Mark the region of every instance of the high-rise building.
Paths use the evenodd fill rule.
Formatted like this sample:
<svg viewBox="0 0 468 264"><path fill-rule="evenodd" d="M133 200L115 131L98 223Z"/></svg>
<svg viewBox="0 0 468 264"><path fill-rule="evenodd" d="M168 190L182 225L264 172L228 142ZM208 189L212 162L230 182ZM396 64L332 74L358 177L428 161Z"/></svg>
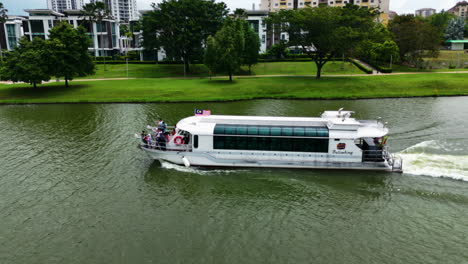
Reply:
<svg viewBox="0 0 468 264"><path fill-rule="evenodd" d="M62 12L65 10L74 10L81 9L83 5L83 0L47 0L48 9L49 9L53 10L57 12Z"/></svg>
<svg viewBox="0 0 468 264"><path fill-rule="evenodd" d="M421 8L423 9L419 9L415 11L415 15L418 16L425 18L426 18L436 13L436 10L432 8Z"/></svg>
<svg viewBox="0 0 468 264"><path fill-rule="evenodd" d="M138 13L136 0L102 0L100 1L104 2L111 14L115 19L121 23L129 23L129 21L138 19ZM98 1L100 0L91 0L91 2Z"/></svg>
<svg viewBox="0 0 468 264"><path fill-rule="evenodd" d="M468 16L468 2L466 1L459 1L455 6L448 10L448 12L455 15L463 18L467 18Z"/></svg>
<svg viewBox="0 0 468 264"><path fill-rule="evenodd" d="M380 21L384 23L388 23L389 5L390 0L261 0L260 9L265 10L272 12L281 10L286 9L294 9L303 8L308 6L313 7L317 7L321 5L325 5L337 7L341 7L350 4L354 4L363 7L374 8L378 8L382 13L380 16Z"/></svg>

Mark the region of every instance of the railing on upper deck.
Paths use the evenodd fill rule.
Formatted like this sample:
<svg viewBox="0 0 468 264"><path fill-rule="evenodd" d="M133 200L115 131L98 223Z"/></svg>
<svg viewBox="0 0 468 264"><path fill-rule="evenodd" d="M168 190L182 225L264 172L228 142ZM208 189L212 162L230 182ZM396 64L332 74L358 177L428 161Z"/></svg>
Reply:
<svg viewBox="0 0 468 264"><path fill-rule="evenodd" d="M161 144L156 142L152 142L151 144L145 144L144 142L140 142L140 145L138 145L142 148L167 151L187 152L191 152L192 150L192 144L184 144L173 146L174 145L169 146Z"/></svg>

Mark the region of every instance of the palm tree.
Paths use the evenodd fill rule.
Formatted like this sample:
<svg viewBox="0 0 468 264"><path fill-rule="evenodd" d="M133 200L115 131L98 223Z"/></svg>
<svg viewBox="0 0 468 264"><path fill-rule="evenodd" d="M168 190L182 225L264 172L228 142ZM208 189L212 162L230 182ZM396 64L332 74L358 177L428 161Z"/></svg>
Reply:
<svg viewBox="0 0 468 264"><path fill-rule="evenodd" d="M101 27L101 32L103 32L103 28L102 30L103 24L103 19L108 18L110 13L103 1L96 1L87 4L83 6L83 11L85 19L87 19L91 24L91 31L93 34L93 27L92 23L94 22ZM103 45L102 40L103 42L103 38L101 35L99 47L104 48ZM106 63L105 56L104 55L104 71L106 71L106 66L105 61ZM98 48L97 46L96 49Z"/></svg>
<svg viewBox="0 0 468 264"><path fill-rule="evenodd" d="M8 18L7 14L8 10L4 8L3 2L2 4L0 1L0 24L4 24ZM3 60L3 53L1 45L1 40L0 43L0 55L2 62ZM6 34L5 35L6 37ZM7 38L6 39L7 41Z"/></svg>

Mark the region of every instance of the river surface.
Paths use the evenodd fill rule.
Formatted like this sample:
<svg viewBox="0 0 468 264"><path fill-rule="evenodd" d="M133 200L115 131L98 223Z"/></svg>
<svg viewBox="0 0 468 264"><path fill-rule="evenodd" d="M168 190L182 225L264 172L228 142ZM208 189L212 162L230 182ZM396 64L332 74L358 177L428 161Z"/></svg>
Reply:
<svg viewBox="0 0 468 264"><path fill-rule="evenodd" d="M39 105L0 106L0 263L348 263L449 263L468 264L468 97L447 98L433 98L333 101L260 100L224 103ZM342 108L356 111L356 118L386 120L391 130L389 145L404 158L404 174L375 172L272 169L199 170L153 161L136 147L134 134L161 116L171 125L191 114L195 108L210 109L216 114L295 116L317 116L321 111Z"/></svg>

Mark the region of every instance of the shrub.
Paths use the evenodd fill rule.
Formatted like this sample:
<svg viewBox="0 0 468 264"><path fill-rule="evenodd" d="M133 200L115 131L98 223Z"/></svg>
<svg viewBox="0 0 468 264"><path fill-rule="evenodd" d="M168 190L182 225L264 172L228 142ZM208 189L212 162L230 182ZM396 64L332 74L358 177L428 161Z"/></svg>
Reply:
<svg viewBox="0 0 468 264"><path fill-rule="evenodd" d="M363 71L368 74L372 74L373 72L373 71L360 63L355 60L351 59L349 61L355 65L357 67Z"/></svg>

